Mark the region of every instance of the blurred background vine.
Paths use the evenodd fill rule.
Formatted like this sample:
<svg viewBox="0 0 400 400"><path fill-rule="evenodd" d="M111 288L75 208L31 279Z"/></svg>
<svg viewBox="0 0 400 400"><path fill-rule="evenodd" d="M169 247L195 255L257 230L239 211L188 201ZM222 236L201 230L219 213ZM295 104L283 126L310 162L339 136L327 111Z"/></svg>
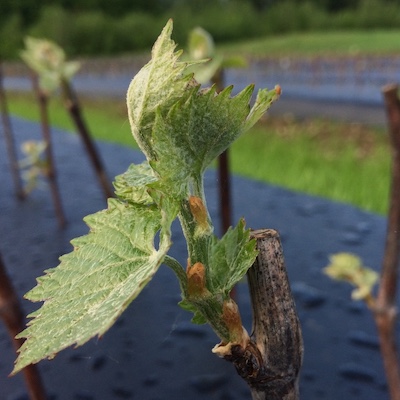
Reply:
<svg viewBox="0 0 400 400"><path fill-rule="evenodd" d="M184 44L190 30L197 26L202 26L220 43L243 40L293 32L382 29L386 30L400 28L400 1L396 0L221 0L199 0L195 2L188 0L116 0L112 2L104 0L44 0L39 3L35 0L16 1L12 0L1 0L0 5L0 56L5 59L17 58L24 36L45 37L58 43L72 56L109 55L137 52L149 48L166 20L171 17L175 20L174 38L179 43Z"/></svg>

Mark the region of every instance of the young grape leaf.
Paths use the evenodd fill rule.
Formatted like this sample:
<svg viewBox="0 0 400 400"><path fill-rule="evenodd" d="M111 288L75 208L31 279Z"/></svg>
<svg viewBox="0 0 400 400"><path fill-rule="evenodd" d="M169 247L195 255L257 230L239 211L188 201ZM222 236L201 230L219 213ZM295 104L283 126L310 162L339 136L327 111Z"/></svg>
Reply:
<svg viewBox="0 0 400 400"><path fill-rule="evenodd" d="M214 236L211 243L209 259L210 265L207 271L207 279L208 289L213 293L222 293L227 296L232 289L243 277L254 262L258 253L255 247L255 240L250 240L250 230L245 229L245 223L242 218L235 228L230 228L220 240Z"/></svg>
<svg viewBox="0 0 400 400"><path fill-rule="evenodd" d="M109 199L108 209L86 217L85 221L90 227L90 234L73 240L74 251L60 258L61 264L56 268L48 270L46 275L38 279L38 285L25 296L32 301L44 301L42 307L30 315L33 319L18 337L27 339L19 350L19 355L13 373L17 372L28 364L35 363L46 357L50 358L63 349L74 344L81 345L94 336L104 334L139 293L158 269L171 244L170 235L170 225L177 215L171 209L169 215L154 207L122 202L116 199ZM160 241L158 250L154 245L154 237L160 230Z"/></svg>
<svg viewBox="0 0 400 400"><path fill-rule="evenodd" d="M151 162L151 166L155 169L161 180L165 181L167 187L172 187L175 192L183 197L187 195L187 188L191 180L201 176L212 161L232 144L248 127L254 121L252 120L261 116L260 111L268 108L272 99L276 97L275 91L270 91L268 96L258 96L257 109L250 111L249 104L254 87L250 85L234 97L231 97L232 87L228 87L217 95L215 86L205 91L191 91L191 96L175 104L165 116L160 112L156 113L152 136L153 140L153 149L156 156L156 161Z"/></svg>
<svg viewBox="0 0 400 400"><path fill-rule="evenodd" d="M253 265L258 253L255 246L255 240L250 240L250 230L245 229L245 223L242 218L235 228L230 228L220 240L215 236L210 237L209 256L209 265L206 270L207 288L210 293L214 296L218 296L222 295L224 299L228 299L232 289L244 276L248 270ZM194 313L192 321L197 324L202 324L208 322L204 315L192 301L185 298L178 304L184 309Z"/></svg>

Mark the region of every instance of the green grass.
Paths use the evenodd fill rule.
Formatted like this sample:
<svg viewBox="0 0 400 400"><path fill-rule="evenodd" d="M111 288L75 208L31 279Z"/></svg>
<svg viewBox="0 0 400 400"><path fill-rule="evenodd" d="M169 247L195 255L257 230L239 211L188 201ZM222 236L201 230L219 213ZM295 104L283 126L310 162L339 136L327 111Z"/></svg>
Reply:
<svg viewBox="0 0 400 400"><path fill-rule="evenodd" d="M316 55L320 56L325 55L385 54L398 54L400 50L400 30L370 30L366 31L348 31L326 32L295 33L279 36L274 36L221 46L220 48L223 53L230 54L242 54L250 56L269 56L296 55L309 56Z"/></svg>
<svg viewBox="0 0 400 400"><path fill-rule="evenodd" d="M83 115L91 132L97 139L106 141L119 143L126 146L137 147L135 142L131 134L127 113L126 104L120 101L81 98L81 102L83 111ZM39 115L38 107L32 93L7 93L9 113L22 117L31 121L38 121ZM60 99L55 97L49 103L49 116L51 125L71 132L75 132L75 128Z"/></svg>
<svg viewBox="0 0 400 400"><path fill-rule="evenodd" d="M387 212L390 154L386 133L354 124L335 123L321 120L300 122L287 118L268 119L258 125L239 139L233 146L230 152L232 171L239 175L282 186L298 191L352 204L369 211L383 214ZM98 139L119 143L126 146L134 147L135 143L131 135L125 106L122 102L82 99L85 117L92 134ZM12 93L8 95L10 111L14 114L34 121L39 118L31 96ZM51 102L50 112L52 125L70 131L74 129L60 101L55 100Z"/></svg>
<svg viewBox="0 0 400 400"><path fill-rule="evenodd" d="M234 173L289 188L298 191L352 204L369 211L383 214L387 212L389 180L389 169L390 157L387 136L382 132L355 125L315 120L300 123L292 120L277 119L258 126L243 136L231 148L232 169Z"/></svg>

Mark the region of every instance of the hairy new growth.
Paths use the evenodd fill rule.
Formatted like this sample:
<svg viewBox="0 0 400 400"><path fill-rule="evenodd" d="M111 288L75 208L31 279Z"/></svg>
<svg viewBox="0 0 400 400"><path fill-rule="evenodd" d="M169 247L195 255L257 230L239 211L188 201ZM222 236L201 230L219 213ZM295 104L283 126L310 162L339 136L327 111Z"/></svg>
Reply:
<svg viewBox="0 0 400 400"><path fill-rule="evenodd" d="M18 371L27 365L48 357L73 344L81 345L96 335L103 335L153 276L163 262L174 270L179 280L182 291L182 307L194 313L193 321L197 323L209 322L223 343L242 343L248 337L241 325L239 311L229 294L234 285L241 280L256 258L257 252L242 219L220 239L214 236L203 188L203 174L209 164L237 138L254 124L280 94L280 89L258 91L253 108L249 105L254 88L251 84L236 96L231 97L232 86L217 94L214 86L203 91L188 70L193 63L179 61L180 52L175 52L176 45L171 39L172 21L169 21L154 45L150 62L138 73L129 86L127 97L129 117L133 135L147 159L143 164L130 166L126 172L116 178L114 185L117 198L109 201L107 209L85 218L90 230L86 236L73 240L74 251L60 258L61 264L38 279L38 285L25 296L32 301L44 301L42 307L30 315L31 319L28 328L19 335L27 339L21 349L14 371ZM177 218L180 222L187 242L188 256L187 273L178 261L169 256L171 223ZM160 235L158 248L154 247L155 238Z"/></svg>

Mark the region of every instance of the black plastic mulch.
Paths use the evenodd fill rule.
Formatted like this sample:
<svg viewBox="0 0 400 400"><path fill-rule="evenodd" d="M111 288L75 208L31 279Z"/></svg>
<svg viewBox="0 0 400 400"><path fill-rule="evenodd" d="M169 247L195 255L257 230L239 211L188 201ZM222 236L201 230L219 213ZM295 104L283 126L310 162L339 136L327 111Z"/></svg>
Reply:
<svg viewBox="0 0 400 400"><path fill-rule="evenodd" d="M385 219L344 204L340 204L234 176L233 183L234 221L244 215L249 227L278 229L281 233L287 266L302 325L305 345L305 355L301 381L301 398L308 400L357 398L367 400L388 399L383 370L373 320L365 305L350 300L351 288L345 284L333 282L321 273L328 260L328 255L340 251L349 251L359 254L369 266L379 268L384 245ZM241 400L250 398L248 390L231 365L212 354L211 349L219 340L206 326L196 326L189 323L190 315L176 306L180 298L177 281L167 267L162 266L156 276L112 328L102 339L94 339L83 347L63 351L53 360L39 363L48 392L53 400L138 399L144 400L169 399L196 399ZM0 134L0 248L13 281L21 295L35 285L35 279L43 270L57 265L59 256L71 250L70 240L89 231L81 218L106 206L100 189L78 137L58 130L53 130L57 166L64 205L69 223L64 232L58 229L48 188L37 189L24 203L15 200L4 142L4 136ZM21 374L8 379L15 356L4 328L0 323L0 399L11 400L27 399ZM110 177L125 171L130 163L144 160L138 152L112 144L98 143ZM13 126L19 142L40 137L39 125L13 118ZM218 227L217 185L215 171L208 171L206 185L211 213ZM245 323L250 330L250 307L246 284L238 287L238 300ZM175 228L172 254L185 264L186 249L177 224ZM23 305L28 313L37 306L23 300Z"/></svg>

